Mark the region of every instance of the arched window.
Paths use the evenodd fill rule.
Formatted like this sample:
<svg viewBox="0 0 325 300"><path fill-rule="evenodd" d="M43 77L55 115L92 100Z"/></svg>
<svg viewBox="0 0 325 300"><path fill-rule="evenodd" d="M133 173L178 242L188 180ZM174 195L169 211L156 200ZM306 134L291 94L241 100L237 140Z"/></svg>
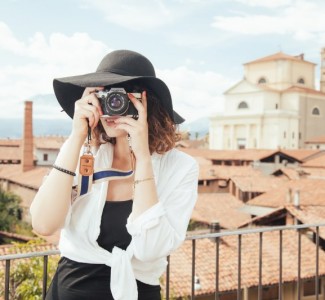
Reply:
<svg viewBox="0 0 325 300"><path fill-rule="evenodd" d="M261 77L258 81L258 84L265 84L266 82L266 81L265 77Z"/></svg>
<svg viewBox="0 0 325 300"><path fill-rule="evenodd" d="M305 82L304 78L299 78L297 81L297 83L301 84L305 84Z"/></svg>
<svg viewBox="0 0 325 300"><path fill-rule="evenodd" d="M239 109L248 109L248 104L244 101L243 101L239 103L238 108Z"/></svg>
<svg viewBox="0 0 325 300"><path fill-rule="evenodd" d="M313 115L320 115L320 111L319 108L315 107L314 109L313 107L312 114Z"/></svg>

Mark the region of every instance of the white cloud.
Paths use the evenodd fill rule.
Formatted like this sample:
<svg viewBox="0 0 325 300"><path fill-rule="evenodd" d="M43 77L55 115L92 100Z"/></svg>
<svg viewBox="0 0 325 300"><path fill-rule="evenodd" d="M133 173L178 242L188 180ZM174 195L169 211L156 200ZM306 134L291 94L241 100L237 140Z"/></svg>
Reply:
<svg viewBox="0 0 325 300"><path fill-rule="evenodd" d="M324 16L325 10L325 3L320 1L309 2L304 0L301 0L276 10L270 10L263 14L249 13L238 13L232 16L216 16L212 25L214 27L221 30L241 34L253 35L274 34L288 34L293 35L294 38L300 40L307 40L319 38L323 34L325 26L325 20ZM248 0L235 0L248 4L259 3L263 6L267 7L266 1ZM277 4L285 5L286 2L278 0Z"/></svg>
<svg viewBox="0 0 325 300"><path fill-rule="evenodd" d="M17 115L17 107L27 98L39 94L53 93L52 84L53 78L81 74L91 72L95 70L101 58L110 50L104 43L94 40L86 33L76 33L70 36L59 33L52 33L48 39L41 33L35 33L27 42L18 40L6 24L0 22L0 50L9 52L14 55L19 56L27 62L17 65L4 64L0 70L0 117L11 117Z"/></svg>
<svg viewBox="0 0 325 300"><path fill-rule="evenodd" d="M152 29L174 21L177 17L177 12L172 9L170 9L165 5L163 1L157 0L153 1L139 0L135 1L127 0L128 1L113 0L109 1L105 0L82 0L83 4L86 5L87 9L95 9L98 14L104 15L107 21L132 30L141 30Z"/></svg>
<svg viewBox="0 0 325 300"><path fill-rule="evenodd" d="M199 72L192 70L187 67L182 66L175 69L163 70L157 70L158 77L165 81L170 89L173 99L174 109L184 117L188 121L192 121L203 116L210 116L210 115L223 110L223 98L222 93L230 86L234 84L234 82L220 74L211 71Z"/></svg>
<svg viewBox="0 0 325 300"><path fill-rule="evenodd" d="M279 7L286 6L293 3L295 1L293 0L234 0L237 2L241 3L245 5L256 7L260 7L275 8Z"/></svg>

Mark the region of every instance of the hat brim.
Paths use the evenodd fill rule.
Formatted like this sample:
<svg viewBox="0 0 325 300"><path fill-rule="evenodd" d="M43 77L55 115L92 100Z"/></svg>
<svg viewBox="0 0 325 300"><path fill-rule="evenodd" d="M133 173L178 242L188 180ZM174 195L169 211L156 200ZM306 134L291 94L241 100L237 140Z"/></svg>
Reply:
<svg viewBox="0 0 325 300"><path fill-rule="evenodd" d="M85 87L109 86L120 83L124 83L136 80L140 80L158 96L163 106L174 122L176 124L181 124L186 120L173 110L172 100L169 89L165 83L158 78L150 76L125 76L113 73L105 72L96 72L82 75L53 79L53 86L56 97L63 110L72 118L74 114L74 105L77 100L81 98Z"/></svg>

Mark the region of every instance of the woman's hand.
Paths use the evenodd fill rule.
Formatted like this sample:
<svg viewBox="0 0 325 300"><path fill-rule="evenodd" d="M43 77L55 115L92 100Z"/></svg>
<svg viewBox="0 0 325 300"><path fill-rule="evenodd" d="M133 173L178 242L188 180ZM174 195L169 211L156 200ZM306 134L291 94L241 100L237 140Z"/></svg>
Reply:
<svg viewBox="0 0 325 300"><path fill-rule="evenodd" d="M100 117L103 113L101 109L100 104L98 99L94 93L96 91L103 90L105 87L86 87L81 98L75 102L75 107L73 119L73 124L72 135L76 137L85 139L87 135L88 129L88 124L93 130L97 125Z"/></svg>
<svg viewBox="0 0 325 300"><path fill-rule="evenodd" d="M118 129L122 129L126 131L130 135L131 139L131 146L135 156L138 159L151 157L150 156L148 137L148 133L147 110L147 102L146 91L142 91L142 97L141 101L140 101L130 93L128 93L128 96L137 110L139 118L136 120L130 117L121 117L116 119L115 122L117 124L115 128Z"/></svg>

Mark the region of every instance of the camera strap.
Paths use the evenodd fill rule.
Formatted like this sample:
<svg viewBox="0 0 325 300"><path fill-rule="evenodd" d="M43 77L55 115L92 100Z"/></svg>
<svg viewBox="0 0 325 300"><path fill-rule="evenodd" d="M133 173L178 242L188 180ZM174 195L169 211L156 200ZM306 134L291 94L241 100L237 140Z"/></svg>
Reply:
<svg viewBox="0 0 325 300"><path fill-rule="evenodd" d="M134 170L135 160L131 145L131 139L128 134L128 140L130 149L131 163L131 169L127 171L124 171L112 168L108 169L94 171L94 157L92 152L90 143L91 139L91 130L92 129L88 128L88 134L87 141L84 148L84 154L80 157L79 174L80 172L78 187L78 196L84 195L90 191L93 183L98 183L103 182L109 180L119 179L123 177L125 178L133 176Z"/></svg>
<svg viewBox="0 0 325 300"><path fill-rule="evenodd" d="M84 147L84 152L82 156L80 157L79 172L81 176L89 176L93 175L94 171L94 157L91 150L91 144L90 146L91 136L91 129L88 125L88 132L87 141Z"/></svg>

